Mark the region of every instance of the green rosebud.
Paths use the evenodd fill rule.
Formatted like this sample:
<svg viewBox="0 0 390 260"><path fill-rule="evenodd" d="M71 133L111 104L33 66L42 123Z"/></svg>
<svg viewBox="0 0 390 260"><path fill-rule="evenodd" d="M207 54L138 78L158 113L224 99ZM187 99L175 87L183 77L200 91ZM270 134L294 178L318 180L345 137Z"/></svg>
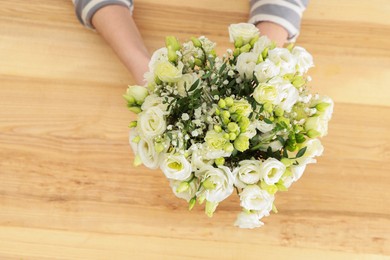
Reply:
<svg viewBox="0 0 390 260"><path fill-rule="evenodd" d="M192 210L196 203L196 197L193 197L189 202L189 210Z"/></svg>
<svg viewBox="0 0 390 260"><path fill-rule="evenodd" d="M224 99L220 99L218 102L218 106L221 108L225 108L226 107L226 103Z"/></svg>
<svg viewBox="0 0 390 260"><path fill-rule="evenodd" d="M233 105L232 107L230 107L228 111L232 114L236 112L237 108L236 109Z"/></svg>
<svg viewBox="0 0 390 260"><path fill-rule="evenodd" d="M230 114L229 111L224 110L221 114L221 117L224 119L229 119L230 118Z"/></svg>
<svg viewBox="0 0 390 260"><path fill-rule="evenodd" d="M206 180L202 182L203 187L206 189L212 190L215 189L216 185L214 182L212 182L209 178L207 179Z"/></svg>
<svg viewBox="0 0 390 260"><path fill-rule="evenodd" d="M192 41L195 47L201 48L202 47L202 43L201 42L198 38L192 37L191 36L191 41Z"/></svg>
<svg viewBox="0 0 390 260"><path fill-rule="evenodd" d="M233 106L234 102L233 98L231 97L226 97L225 100L227 106L229 107Z"/></svg>
<svg viewBox="0 0 390 260"><path fill-rule="evenodd" d="M218 205L218 203L207 201L206 200L205 212L208 217L212 217Z"/></svg>
<svg viewBox="0 0 390 260"><path fill-rule="evenodd" d="M215 158L215 163L217 166L221 166L224 165L225 161L225 158L221 157L216 159Z"/></svg>
<svg viewBox="0 0 390 260"><path fill-rule="evenodd" d="M239 48L243 46L244 42L242 37L237 37L235 41L234 40L234 44L235 48Z"/></svg>
<svg viewBox="0 0 390 260"><path fill-rule="evenodd" d="M237 124L233 122L230 122L227 127L227 128L229 131L230 132L236 132L239 128Z"/></svg>
<svg viewBox="0 0 390 260"><path fill-rule="evenodd" d="M126 94L122 96L128 101L128 105L131 106L135 105L136 104L141 106L145 99L149 94L148 91L145 87L135 85L133 86L129 86L126 91Z"/></svg>
<svg viewBox="0 0 390 260"><path fill-rule="evenodd" d="M242 152L243 152L248 149L249 149L249 139L248 137L241 134L235 139L234 144L234 148L239 151Z"/></svg>
<svg viewBox="0 0 390 260"><path fill-rule="evenodd" d="M177 193L181 193L184 192L189 189L190 186L188 182L184 182L180 183L180 184L176 190Z"/></svg>
<svg viewBox="0 0 390 260"><path fill-rule="evenodd" d="M181 46L176 37L172 36L167 36L165 39L166 47L168 48L170 47L175 51L179 50Z"/></svg>
<svg viewBox="0 0 390 260"><path fill-rule="evenodd" d="M229 140L234 141L237 137L238 136L234 133L229 133Z"/></svg>
<svg viewBox="0 0 390 260"><path fill-rule="evenodd" d="M222 129L220 125L214 125L214 127L213 127L216 132L218 133L222 132Z"/></svg>
<svg viewBox="0 0 390 260"><path fill-rule="evenodd" d="M245 45L240 48L240 53L242 53L249 52L251 49L252 47L249 43Z"/></svg>
<svg viewBox="0 0 390 260"><path fill-rule="evenodd" d="M198 196L198 200L199 204L203 204L203 203L205 200L206 199L204 194L202 194L199 198Z"/></svg>
<svg viewBox="0 0 390 260"><path fill-rule="evenodd" d="M137 114L141 112L142 112L141 108L139 107L128 107L129 110Z"/></svg>
<svg viewBox="0 0 390 260"><path fill-rule="evenodd" d="M130 121L129 128L133 128L137 126L137 121L132 121L131 123Z"/></svg>

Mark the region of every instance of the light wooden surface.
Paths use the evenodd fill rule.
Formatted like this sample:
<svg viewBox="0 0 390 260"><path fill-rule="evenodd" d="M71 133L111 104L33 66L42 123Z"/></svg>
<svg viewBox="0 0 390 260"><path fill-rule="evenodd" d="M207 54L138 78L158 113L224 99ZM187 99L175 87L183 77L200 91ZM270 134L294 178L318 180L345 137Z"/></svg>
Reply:
<svg viewBox="0 0 390 260"><path fill-rule="evenodd" d="M207 218L199 206L189 213L184 202L174 197L162 173L132 166L132 156L128 143L128 123L133 117L126 109L121 96L132 79L113 53L96 34L81 27L76 20L70 0L0 1L0 259L287 259L388 259L390 255L390 21L390 2L386 0L360 1L313 0L305 14L299 44L311 51L315 58L316 67L311 72L314 90L332 96L336 102L334 117L330 125L329 135L323 140L326 150L316 165L309 166L303 178L286 193L278 194L276 202L279 212L265 219L266 226L255 230L241 230L231 226L240 207L237 198L233 197L222 204L212 219ZM227 0L199 1L165 0L137 0L134 15L150 51L162 46L164 35L176 35L182 39L195 35L205 35L219 43L219 54L229 47L227 25L247 20L248 1Z"/></svg>

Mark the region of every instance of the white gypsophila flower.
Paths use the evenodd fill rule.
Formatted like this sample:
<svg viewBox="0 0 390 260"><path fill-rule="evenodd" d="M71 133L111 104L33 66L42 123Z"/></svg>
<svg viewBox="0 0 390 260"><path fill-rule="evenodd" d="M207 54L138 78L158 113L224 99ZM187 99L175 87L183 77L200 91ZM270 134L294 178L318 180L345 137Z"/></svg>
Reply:
<svg viewBox="0 0 390 260"><path fill-rule="evenodd" d="M303 48L298 46L295 46L292 50L292 54L297 60L297 65L299 73L302 74L306 73L310 68L314 66L313 59L312 55Z"/></svg>
<svg viewBox="0 0 390 260"><path fill-rule="evenodd" d="M331 118L333 113L334 107L334 103L332 99L330 97L326 96L317 96L319 97L313 100L312 101L310 105L313 106L315 106L317 109L317 114L324 119L329 121Z"/></svg>
<svg viewBox="0 0 390 260"><path fill-rule="evenodd" d="M260 83L255 89L253 93L253 97L256 101L257 103L262 104L269 103L277 105L279 100L278 98L279 94L278 92L278 88L270 84L266 83Z"/></svg>
<svg viewBox="0 0 390 260"><path fill-rule="evenodd" d="M214 166L206 165L199 170L195 172L196 176L201 179L201 182L207 181L206 180L214 186L213 188L206 188L202 185L200 189L197 193L197 197L201 197L205 198L208 202L218 203L222 201L232 194L234 189L233 184L233 176L229 168L224 166L219 166L218 168L214 168Z"/></svg>
<svg viewBox="0 0 390 260"><path fill-rule="evenodd" d="M312 130L316 131L319 135L321 137L327 135L328 129L328 120L325 119L319 116L313 116L315 117L310 117L306 119L305 126L305 130L308 131Z"/></svg>
<svg viewBox="0 0 390 260"><path fill-rule="evenodd" d="M259 83L264 82L265 82L274 77L278 75L280 71L280 68L273 63L273 62L268 59L265 60L265 61L258 64L254 67L254 73Z"/></svg>
<svg viewBox="0 0 390 260"><path fill-rule="evenodd" d="M241 204L240 202L241 207L245 208L247 210L254 210L262 212L268 212L272 209L272 205L274 200L274 196L269 194L267 191L261 189L258 185L255 185L251 184L253 185L248 185L239 193Z"/></svg>
<svg viewBox="0 0 390 260"><path fill-rule="evenodd" d="M143 164L147 167L151 169L157 169L160 165L161 160L162 156L161 157L162 153L157 153L156 148L155 150L154 144L152 140L148 139L141 138L139 142L138 141L138 146L137 148L138 154Z"/></svg>
<svg viewBox="0 0 390 260"><path fill-rule="evenodd" d="M214 160L206 159L204 155L203 145L198 143L199 144L193 144L189 149L189 150L191 153L191 162L193 170L198 170L205 166L206 165L212 165L214 162Z"/></svg>
<svg viewBox="0 0 390 260"><path fill-rule="evenodd" d="M166 154L165 155L160 167L163 172L168 179L178 180L182 181L187 179L191 175L192 169L190 162L182 155Z"/></svg>
<svg viewBox="0 0 390 260"><path fill-rule="evenodd" d="M159 61L155 66L155 71L154 69L155 74L161 81L171 83L177 82L181 79L182 75L182 72L184 65L183 63L179 61L177 66L173 65L171 62L167 61Z"/></svg>
<svg viewBox="0 0 390 260"><path fill-rule="evenodd" d="M147 110L140 113L139 116L137 128L140 135L145 138L152 138L163 133L164 132L166 128L166 124L163 111L158 107L152 107Z"/></svg>
<svg viewBox="0 0 390 260"><path fill-rule="evenodd" d="M235 186L239 188L244 188L246 185L251 184L255 184L261 179L260 162L257 160L243 160L239 162L239 167L238 167L233 170L234 182Z"/></svg>
<svg viewBox="0 0 390 260"><path fill-rule="evenodd" d="M297 61L295 57L290 53L290 51L284 48L275 48L269 51L268 52L268 57L274 64L280 68L280 76L282 76L286 74L295 73L295 67L297 63Z"/></svg>
<svg viewBox="0 0 390 260"><path fill-rule="evenodd" d="M181 119L185 121L189 120L190 117L189 116L187 113L183 113L181 117Z"/></svg>
<svg viewBox="0 0 390 260"><path fill-rule="evenodd" d="M193 73L189 73L191 74L184 74L176 84L177 90L180 96L185 97L183 96L187 96L186 88L187 90L188 91L191 87L198 79L198 78L197 74ZM187 93L189 94L193 93L191 92L193 91L189 92ZM199 87L199 84L198 85Z"/></svg>
<svg viewBox="0 0 390 260"><path fill-rule="evenodd" d="M265 48L270 47L272 45L272 41L266 36L261 36L256 42L253 47L252 51L258 54L259 55L263 52Z"/></svg>
<svg viewBox="0 0 390 260"><path fill-rule="evenodd" d="M195 178L195 179L188 183L188 187L186 190L182 191L178 190L180 186L181 184L182 186L183 181L174 180L170 180L170 185L172 189L172 190L176 197L186 200L188 202L195 196L199 186L199 180Z"/></svg>
<svg viewBox="0 0 390 260"><path fill-rule="evenodd" d="M278 160L270 157L261 164L261 170L263 179L266 184L271 185L277 183L285 171L286 169L285 165Z"/></svg>
<svg viewBox="0 0 390 260"><path fill-rule="evenodd" d="M260 219L257 213L243 211L239 213L235 222L234 225L240 228L244 228L251 229L260 227L264 225L264 223L260 221Z"/></svg>
<svg viewBox="0 0 390 260"><path fill-rule="evenodd" d="M258 56L257 54L250 52L246 52L248 53L243 53L238 56L237 58L236 65L236 69L239 73L241 78L252 79L253 77L253 72L257 62Z"/></svg>
<svg viewBox="0 0 390 260"><path fill-rule="evenodd" d="M231 24L228 29L229 31L230 41L233 42L237 40L240 36L242 39L244 44L248 43L249 41L259 35L259 31L255 25L247 23L239 23L237 24Z"/></svg>

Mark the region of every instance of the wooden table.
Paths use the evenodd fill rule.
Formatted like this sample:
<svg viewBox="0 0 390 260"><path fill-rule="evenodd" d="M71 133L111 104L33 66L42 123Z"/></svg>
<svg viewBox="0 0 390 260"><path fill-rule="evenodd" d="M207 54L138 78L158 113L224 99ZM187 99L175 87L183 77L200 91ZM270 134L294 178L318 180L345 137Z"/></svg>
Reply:
<svg viewBox="0 0 390 260"><path fill-rule="evenodd" d="M82 27L75 18L71 1L62 0L10 1L0 0L0 259L278 259L383 259L390 256L390 19L390 4L388 0L359 1L313 0L305 14L299 43L314 54L316 66L311 72L314 91L332 96L336 102L334 117L330 124L329 135L322 141L327 149L316 165L310 165L302 179L286 193L278 194L276 202L280 212L265 219L266 226L255 230L242 230L231 226L239 209L237 197L233 197L221 204L213 219L206 218L200 206L188 213L185 202L174 197L162 173L132 166L133 157L128 144L128 123L134 116L127 110L121 95L133 80L124 67L98 35ZM227 25L247 20L248 1L224 0L207 1L151 0L137 0L134 15L150 51L163 45L164 35L176 35L182 40L194 35L204 35L219 43L219 54L229 47Z"/></svg>

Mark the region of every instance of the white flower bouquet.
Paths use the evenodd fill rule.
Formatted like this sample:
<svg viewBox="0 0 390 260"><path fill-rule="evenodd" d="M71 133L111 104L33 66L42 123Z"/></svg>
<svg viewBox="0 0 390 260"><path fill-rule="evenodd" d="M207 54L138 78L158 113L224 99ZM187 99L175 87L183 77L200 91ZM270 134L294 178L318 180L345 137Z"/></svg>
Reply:
<svg viewBox="0 0 390 260"><path fill-rule="evenodd" d="M320 156L324 150L318 138L327 134L328 123L333 111L333 101L328 97L310 94L307 84L310 79L305 74L313 64L312 56L303 48L291 45L286 48L279 48L265 36L261 36L256 27L250 24L234 24L229 27L230 38L235 47L220 58L215 53L215 43L202 36L180 44L175 37L166 37L166 47L157 50L153 55L149 65L149 72L145 75L147 87L130 86L124 96L130 110L138 114L138 119L130 123L130 144L135 154L135 165L143 164L150 169L161 169L167 178L175 195L187 201L191 210L197 202L205 204L205 213L211 217L219 204L236 190L240 198L242 210L234 225L244 228L253 228L263 226L261 219L277 209L274 204L275 194L279 191L285 191L302 176L307 164L316 162L315 157Z"/></svg>

